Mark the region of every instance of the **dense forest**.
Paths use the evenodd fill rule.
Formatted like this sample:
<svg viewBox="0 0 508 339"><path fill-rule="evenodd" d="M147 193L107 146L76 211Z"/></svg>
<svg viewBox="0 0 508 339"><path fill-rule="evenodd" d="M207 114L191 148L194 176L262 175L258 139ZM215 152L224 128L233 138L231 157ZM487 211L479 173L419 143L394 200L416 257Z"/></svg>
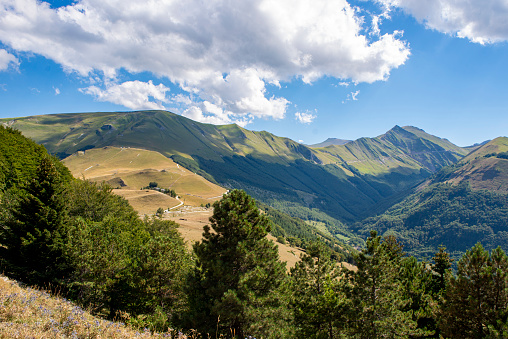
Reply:
<svg viewBox="0 0 508 339"><path fill-rule="evenodd" d="M468 182L464 182L457 185L442 183L434 184L408 197L388 210L380 216L368 218L353 225L353 229L366 236L373 228L382 234L386 233L395 235L404 245L405 249L422 258L430 258L440 245L445 244L455 259L459 259L465 251L479 241L489 250L500 246L504 251L508 250L508 233L506 227L508 223L508 194L482 190L472 190Z"/></svg>
<svg viewBox="0 0 508 339"><path fill-rule="evenodd" d="M347 269L339 263L344 259L339 249L331 240L325 245L318 233L308 235L315 240L305 243L306 253L289 273L279 258L276 245L265 237L274 227L268 213L262 212L251 197L241 190L233 190L215 204L209 227L205 226L202 240L188 250L174 223L156 217L140 219L126 200L113 194L110 187L72 178L68 170L57 159L47 155L46 151L14 130L0 126L0 184L0 265L4 273L25 283L55 291L106 318L121 320L134 327L167 332L168 328L200 332L203 338L224 336L230 338L408 338L500 338L508 336L508 258L501 248L487 250L479 243L468 249L458 262L456 272L451 271L452 259L442 246L427 263L404 253L403 243L392 235L380 236L374 231L369 232L364 249L349 252L356 269ZM283 236L308 232L296 222L292 231L279 231ZM439 204L461 195L450 188L449 196L440 197Z"/></svg>

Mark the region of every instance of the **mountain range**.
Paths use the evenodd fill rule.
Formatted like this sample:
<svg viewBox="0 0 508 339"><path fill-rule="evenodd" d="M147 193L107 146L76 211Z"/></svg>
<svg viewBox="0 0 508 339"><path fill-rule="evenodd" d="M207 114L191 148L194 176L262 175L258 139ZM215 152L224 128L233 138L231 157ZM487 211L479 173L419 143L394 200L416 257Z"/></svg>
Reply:
<svg viewBox="0 0 508 339"><path fill-rule="evenodd" d="M508 162L502 155L508 150L507 138L498 138L486 143L464 148L455 145L449 141L429 134L419 128L408 126L396 126L381 136L350 141L331 139L311 147L264 131L251 131L235 125L218 126L200 123L166 111L138 111L134 112L111 112L44 115L0 120L0 122L20 130L26 136L45 146L49 152L64 158L80 151L109 146L140 148L160 153L182 166L225 188L241 188L262 202L295 217L322 225L339 238L352 244L358 243L357 237L368 225L373 226L372 218L388 212L414 195L437 185L457 185L465 182L472 191L485 190L501 195L506 194ZM379 227L386 232L390 227Z"/></svg>

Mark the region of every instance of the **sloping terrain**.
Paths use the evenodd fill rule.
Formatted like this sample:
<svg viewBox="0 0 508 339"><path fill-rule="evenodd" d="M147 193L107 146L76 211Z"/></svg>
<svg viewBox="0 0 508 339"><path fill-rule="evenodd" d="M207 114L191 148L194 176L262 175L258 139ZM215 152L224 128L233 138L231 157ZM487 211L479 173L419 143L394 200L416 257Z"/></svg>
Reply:
<svg viewBox="0 0 508 339"><path fill-rule="evenodd" d="M405 192L444 166L453 164L468 152L445 140L430 135L414 127L395 127L384 135L374 138L363 138L340 146L335 145L319 148L311 148L266 132L249 131L236 125L217 126L199 123L178 115L162 111L135 112L60 114L0 120L5 124L18 128L27 136L45 145L49 151L62 157L81 151L109 146L139 148L156 151L172 159L181 166L226 188L241 188L261 201L305 220L326 221L334 233L344 228L341 222L354 222L385 208L405 196ZM124 185L135 182L135 177L124 176ZM89 171L98 169L93 166Z"/></svg>
<svg viewBox="0 0 508 339"><path fill-rule="evenodd" d="M175 332L170 329L165 333L160 333L148 331L142 331L129 327L122 322L112 322L92 315L86 310L63 298L52 296L47 292L27 287L0 274L0 302L2 306L0 310L0 338L32 338L36 339L57 338L163 338L170 337Z"/></svg>
<svg viewBox="0 0 508 339"><path fill-rule="evenodd" d="M166 209L174 208L184 203L191 206L197 206L211 204L222 196L227 190L182 167L170 159L157 152L133 148L104 147L85 151L79 151L63 160L64 164L70 169L74 176L100 182L105 181L114 188L116 193L125 197L140 214L154 214L159 207ZM155 190L141 190L148 186L150 182L156 182L159 188L176 191L180 198L175 198Z"/></svg>
<svg viewBox="0 0 508 339"><path fill-rule="evenodd" d="M508 138L500 137L485 144L454 165L444 168L427 181L415 189L413 193L377 217L368 218L353 226L357 231L365 235L373 228L382 233L393 233L404 242L408 251L419 254L428 259L437 251L439 245L445 245L458 258L468 249L479 241L489 250L499 246L508 252Z"/></svg>
<svg viewBox="0 0 508 339"><path fill-rule="evenodd" d="M211 204L222 197L226 190L189 171L158 152L132 148L105 147L84 151L80 151L64 159L64 164L70 169L74 176L100 182L105 181L116 188L113 192L126 198L129 202L140 215L154 215L159 207L166 211L162 218L173 220L180 225L179 231L190 246L193 242L201 240L204 225L209 224L208 220L214 209L198 207L204 205ZM297 248L278 243L281 260L288 262L289 267L293 267L303 252ZM313 236L316 232L310 227L304 228L307 233L303 234L289 230L285 231L286 226L277 220L273 220L277 223L275 234L285 237L295 235L302 239L316 239L320 236ZM149 185L150 182L157 182L159 187L175 190L179 197L173 198L156 190L140 189Z"/></svg>
<svg viewBox="0 0 508 339"><path fill-rule="evenodd" d="M454 184L458 184L462 182L468 182L473 189L508 193L508 137L499 137L485 144L467 156L450 169L448 174L441 176L439 180Z"/></svg>

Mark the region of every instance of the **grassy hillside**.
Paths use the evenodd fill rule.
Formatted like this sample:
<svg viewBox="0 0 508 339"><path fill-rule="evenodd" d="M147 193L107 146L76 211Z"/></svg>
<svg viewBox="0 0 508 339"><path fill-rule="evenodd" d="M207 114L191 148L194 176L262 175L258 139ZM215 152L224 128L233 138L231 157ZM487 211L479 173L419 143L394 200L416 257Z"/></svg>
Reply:
<svg viewBox="0 0 508 339"><path fill-rule="evenodd" d="M208 220L213 210L204 208L195 208L204 205L211 204L222 197L226 190L189 171L158 152L132 148L105 147L84 151L80 151L64 159L64 163L71 171L75 177L88 179L94 181L105 181L114 187L119 187L113 191L127 199L138 213L152 215L160 208L168 211L164 217L173 220L181 225L179 231L190 244L201 239L204 225L208 224ZM326 241L332 249L339 243L329 236L324 236L313 227L308 225L301 221L267 207L264 207L275 225L272 235L288 238L294 246L305 247L309 241ZM299 258L300 250L282 244L278 244L282 259L292 266ZM149 185L150 182L157 182L160 187L174 189L178 194L180 198L173 198L156 190L140 189Z"/></svg>
<svg viewBox="0 0 508 339"><path fill-rule="evenodd" d="M422 258L429 260L441 244L445 246L456 260L468 249L479 241L489 250L499 246L508 252L508 195L484 190L472 190L468 183L464 182L458 185L444 183L431 185L422 190L411 195L379 216L368 218L361 222L354 225L356 231L366 236L373 229L383 234L395 234L405 246L405 250Z"/></svg>
<svg viewBox="0 0 508 339"><path fill-rule="evenodd" d="M334 145L321 148L311 148L266 132L250 131L235 125L218 126L199 123L178 115L161 111L63 114L0 120L5 123L21 130L24 134L45 145L51 152L65 157L78 151L102 148L107 146L140 148L159 152L189 170L223 187L244 189L256 199L303 219L325 223L332 234L345 235L343 223L356 221L387 206L387 202L398 201L401 195L442 167L454 163L468 152L445 140L429 135L423 131L412 127L395 127L384 135L374 138L363 138L340 146ZM111 172L102 171L104 178L98 177L96 171L102 172L99 165L86 170L102 180L107 179L115 186L139 186L138 175L123 175L120 182ZM151 172L153 179L167 183L158 171Z"/></svg>
<svg viewBox="0 0 508 339"><path fill-rule="evenodd" d="M499 137L489 142L478 148L453 166L444 169L435 176L427 185L434 183L441 182L456 184L467 182L474 190L487 190L495 192L508 193L508 138L504 137Z"/></svg>
<svg viewBox="0 0 508 339"><path fill-rule="evenodd" d="M62 298L54 297L44 291L20 286L17 282L0 275L0 302L2 306L0 310L0 338L35 338L39 339L48 338L161 338L171 337L171 333L153 333L149 331L137 330L127 326L123 323L108 321L92 315L75 304Z"/></svg>
<svg viewBox="0 0 508 339"><path fill-rule="evenodd" d="M62 161L71 171L75 177L100 182L104 181L116 188L115 193L125 197L140 214L154 214L158 208L169 209L179 206L182 202L190 206L197 206L211 204L222 196L227 190L184 168L168 158L157 152L134 148L105 147L76 152ZM166 194L153 190L140 190L148 186L150 182L156 182L160 188L172 189L179 195L180 199L173 198Z"/></svg>

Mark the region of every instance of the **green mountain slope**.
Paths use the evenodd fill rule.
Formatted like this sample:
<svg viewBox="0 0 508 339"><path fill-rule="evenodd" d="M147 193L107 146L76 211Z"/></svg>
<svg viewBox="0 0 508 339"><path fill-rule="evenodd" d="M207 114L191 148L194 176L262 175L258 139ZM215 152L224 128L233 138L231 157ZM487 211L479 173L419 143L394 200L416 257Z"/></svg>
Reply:
<svg viewBox="0 0 508 339"><path fill-rule="evenodd" d="M404 196L404 191L419 183L440 168L455 162L468 152L443 139L437 138L413 127L395 127L384 135L374 138L363 138L346 144L314 149L267 132L250 131L234 125L217 126L199 123L178 115L162 111L62 114L0 120L5 124L15 127L34 140L45 145L50 152L64 157L80 150L109 146L134 147L157 151L171 158L184 167L228 188L242 188L259 200L303 219L325 222L331 229L344 228L341 222L352 222L381 209Z"/></svg>
<svg viewBox="0 0 508 339"><path fill-rule="evenodd" d="M365 219L363 222L355 224L354 228L361 234L367 234L373 228L382 233L394 233L405 243L406 249L427 258L437 251L439 245L444 245L458 257L479 240L488 250L500 246L507 252L508 248L508 138L502 137L488 142L455 164L444 168L423 184L416 188L412 194L379 216Z"/></svg>

